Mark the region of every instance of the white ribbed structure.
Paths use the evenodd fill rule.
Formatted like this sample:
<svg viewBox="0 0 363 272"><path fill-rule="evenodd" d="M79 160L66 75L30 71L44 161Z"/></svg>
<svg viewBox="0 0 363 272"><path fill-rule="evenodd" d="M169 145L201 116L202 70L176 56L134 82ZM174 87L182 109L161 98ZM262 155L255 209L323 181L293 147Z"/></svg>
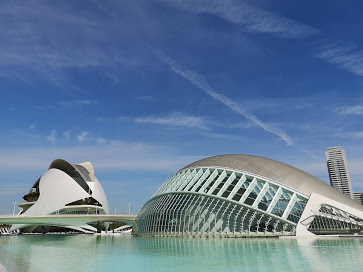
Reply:
<svg viewBox="0 0 363 272"><path fill-rule="evenodd" d="M302 236L320 234L350 234L363 232L363 206L322 181L300 170L286 164L265 158L248 155L230 154L210 157L193 163L178 171L164 183L144 205L135 221L133 235L140 236L213 237L240 237L293 235Z"/></svg>
<svg viewBox="0 0 363 272"><path fill-rule="evenodd" d="M352 185L349 172L347 160L346 155L344 149L339 146L337 147L332 147L327 149L326 154L326 159L329 175L331 186L335 188L344 194L352 198L353 198L353 194Z"/></svg>

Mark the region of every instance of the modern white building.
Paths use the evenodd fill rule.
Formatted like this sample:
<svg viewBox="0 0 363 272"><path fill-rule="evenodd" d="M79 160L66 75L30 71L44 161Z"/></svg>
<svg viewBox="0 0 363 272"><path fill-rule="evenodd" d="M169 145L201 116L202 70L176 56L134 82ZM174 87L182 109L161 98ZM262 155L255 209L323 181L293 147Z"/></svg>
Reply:
<svg viewBox="0 0 363 272"><path fill-rule="evenodd" d="M34 184L24 198L25 202L18 205L22 210L17 217L32 217L48 215L64 215L68 214L72 215L87 214L109 214L108 200L102 186L96 177L93 165L89 162L87 162L75 165L61 159L57 159L51 163L49 168ZM95 227L78 220L73 219L74 225L64 225L59 220L55 220L53 225L51 221L48 225L26 224L18 224L12 225L10 231L19 230L26 232L46 232L56 228L61 228L85 232L90 231L96 231Z"/></svg>
<svg viewBox="0 0 363 272"><path fill-rule="evenodd" d="M337 147L333 147L327 148L326 155L326 159L327 165L331 186L335 188L344 194L352 198L353 198L353 192L346 155L344 149L339 146Z"/></svg>
<svg viewBox="0 0 363 272"><path fill-rule="evenodd" d="M300 236L313 236L317 234L350 234L363 232L363 206L324 182L298 169L283 163L257 156L233 154L210 157L193 163L179 170L165 182L143 206L134 224L133 234L137 236L238 237L295 235Z"/></svg>

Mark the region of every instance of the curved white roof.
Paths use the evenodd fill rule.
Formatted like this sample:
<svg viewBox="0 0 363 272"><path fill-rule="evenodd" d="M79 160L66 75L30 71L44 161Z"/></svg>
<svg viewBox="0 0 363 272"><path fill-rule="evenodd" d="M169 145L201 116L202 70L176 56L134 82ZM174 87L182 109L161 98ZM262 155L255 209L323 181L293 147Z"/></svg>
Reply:
<svg viewBox="0 0 363 272"><path fill-rule="evenodd" d="M49 169L55 168L60 170L65 171L69 169L75 169L81 176L86 182L93 181L95 177L94 174L95 173L93 165L89 162L86 162L78 164L79 165L72 164L62 159L57 159L53 161L49 167Z"/></svg>
<svg viewBox="0 0 363 272"><path fill-rule="evenodd" d="M293 189L305 195L309 195L313 192L329 198L347 205L360 210L363 210L363 206L347 196L343 194L323 181L303 171L289 165L276 161L262 157L249 155L231 154L226 155L219 155L203 159L188 165L182 169L204 167L223 167L249 173L258 175L275 181Z"/></svg>

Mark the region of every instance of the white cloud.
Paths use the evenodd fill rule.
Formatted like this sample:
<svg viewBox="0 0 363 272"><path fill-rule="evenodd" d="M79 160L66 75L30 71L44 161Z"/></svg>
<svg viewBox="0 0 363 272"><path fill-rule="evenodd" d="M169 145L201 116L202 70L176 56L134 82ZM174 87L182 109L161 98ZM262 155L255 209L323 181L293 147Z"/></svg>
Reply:
<svg viewBox="0 0 363 272"><path fill-rule="evenodd" d="M140 96L136 97L137 99L145 101L149 101L153 99L153 97L152 96L148 96L144 95L146 96Z"/></svg>
<svg viewBox="0 0 363 272"><path fill-rule="evenodd" d="M103 138L99 137L101 138L97 138L97 142L100 144L103 144L107 142L107 140Z"/></svg>
<svg viewBox="0 0 363 272"><path fill-rule="evenodd" d="M64 100L57 103L62 107L70 107L74 106L87 105L93 104L96 102L89 100L78 100L64 101Z"/></svg>
<svg viewBox="0 0 363 272"><path fill-rule="evenodd" d="M96 171L102 169L125 170L156 171L160 172L169 171L175 171L192 162L203 158L205 156L181 156L163 146L158 146L137 142L131 142L113 141L100 145L87 145L57 148L22 149L21 151L2 151L0 155L0 169L18 169L20 164L24 170L46 170L50 163L55 159L61 158L74 163L80 163L86 161L90 161L95 167Z"/></svg>
<svg viewBox="0 0 363 272"><path fill-rule="evenodd" d="M120 115L119 120L130 120L133 118L126 116L121 116Z"/></svg>
<svg viewBox="0 0 363 272"><path fill-rule="evenodd" d="M346 132L338 133L334 134L334 136L344 138L350 138L359 139L363 139L363 131L358 131L354 132Z"/></svg>
<svg viewBox="0 0 363 272"><path fill-rule="evenodd" d="M63 136L68 140L72 139L71 138L71 131L69 130L67 130L63 132Z"/></svg>
<svg viewBox="0 0 363 272"><path fill-rule="evenodd" d="M240 135L233 135L217 133L203 132L202 131L201 135L211 138L221 139L228 140L234 140L234 141L242 139Z"/></svg>
<svg viewBox="0 0 363 272"><path fill-rule="evenodd" d="M346 42L341 42L339 43L335 43L324 46L318 49L318 53L314 56L325 61L329 63L337 65L337 67L341 69L363 77L363 50L358 50L356 45L352 43Z"/></svg>
<svg viewBox="0 0 363 272"><path fill-rule="evenodd" d="M7 25L7 28L0 32L1 39L7 41L1 44L0 57L1 66L6 67L10 66L12 71L19 72L22 76L34 78L38 74L57 84L58 84L65 78L62 69L70 67L84 67L88 65L95 66L100 63L98 58L92 57L87 53L88 49L80 50L75 47L70 50L69 46L72 42L64 40L65 28L76 30L85 27L89 27L95 23L80 16L75 16L59 10L53 6L40 1L32 1L23 5L17 5L17 3L8 3L3 6L0 12L0 20L3 25ZM51 47L42 42L42 36L47 38ZM58 29L56 35L49 30L54 27ZM8 24L14 19L19 23L16 24ZM81 50L83 54L88 56L83 58Z"/></svg>
<svg viewBox="0 0 363 272"><path fill-rule="evenodd" d="M39 134L29 133L18 129L14 130L19 134L23 135L24 136L36 138L40 137L40 136Z"/></svg>
<svg viewBox="0 0 363 272"><path fill-rule="evenodd" d="M240 1L230 0L195 0L191 1L179 0L158 0L188 12L195 14L205 13L214 15L223 19L231 23L240 25L247 31L261 33L267 33L278 36L288 38L304 38L318 33L318 30L312 27L270 12L261 9Z"/></svg>
<svg viewBox="0 0 363 272"><path fill-rule="evenodd" d="M301 104L297 104L295 107L296 110L301 110L313 107L314 106L310 103L299 103Z"/></svg>
<svg viewBox="0 0 363 272"><path fill-rule="evenodd" d="M85 12L84 8L74 9L69 1L58 5L54 5L46 1L30 1L25 3L7 2L2 5L0 11L0 22L3 27L0 30L0 37L2 41L0 45L0 67L2 71L0 76L4 76L23 81L29 84L38 77L48 80L64 89L77 88L69 83L69 69L102 68L103 71L116 71L123 68L132 68L146 62L143 53L131 55L130 51L135 52L137 47L144 47L143 43L132 43L139 39L134 31L130 31L130 27L121 16L108 17L99 12L94 6L101 1L86 4L89 9ZM109 9L118 12L118 7L113 7L119 3L108 3ZM124 9L133 4L126 2L121 4ZM105 41L109 45L105 51ZM99 9L104 5L98 5ZM114 35L116 31L119 35Z"/></svg>
<svg viewBox="0 0 363 272"><path fill-rule="evenodd" d="M55 130L53 130L51 131L49 136L47 136L48 141L53 144L56 142L56 137L57 131Z"/></svg>
<svg viewBox="0 0 363 272"><path fill-rule="evenodd" d="M82 131L82 132L81 134L77 136L78 141L81 143L85 141L87 138L88 140L88 138L90 134L90 132L86 131Z"/></svg>
<svg viewBox="0 0 363 272"><path fill-rule="evenodd" d="M117 15L115 15L114 11L102 3L104 1L92 0L91 0L95 5L96 6L103 12L107 15L111 17L117 17Z"/></svg>
<svg viewBox="0 0 363 272"><path fill-rule="evenodd" d="M169 65L172 70L176 73L180 75L195 85L200 89L210 96L214 99L220 102L231 109L232 111L241 115L258 126L271 133L276 135L282 139L287 145L293 145L294 143L290 136L286 134L286 132L281 129L272 126L259 120L257 117L250 113L246 112L244 108L241 107L236 103L229 98L222 94L215 91L206 81L202 76L194 72L187 69L176 63L176 61L172 59L159 50L154 50L157 56L164 62Z"/></svg>
<svg viewBox="0 0 363 272"><path fill-rule="evenodd" d="M104 75L114 83L112 84L116 84L120 83L120 79L119 79L118 75L115 74L111 72L104 72Z"/></svg>
<svg viewBox="0 0 363 272"><path fill-rule="evenodd" d="M204 129L202 130L208 129L207 122L202 117L190 116L179 114L173 114L163 117L156 117L152 116L146 117L140 117L135 119L136 124L137 123L149 123L162 125L175 126L184 127L195 128Z"/></svg>
<svg viewBox="0 0 363 272"><path fill-rule="evenodd" d="M363 106L361 105L355 105L357 106L353 106L339 107L334 109L333 111L336 112L341 115L363 115Z"/></svg>

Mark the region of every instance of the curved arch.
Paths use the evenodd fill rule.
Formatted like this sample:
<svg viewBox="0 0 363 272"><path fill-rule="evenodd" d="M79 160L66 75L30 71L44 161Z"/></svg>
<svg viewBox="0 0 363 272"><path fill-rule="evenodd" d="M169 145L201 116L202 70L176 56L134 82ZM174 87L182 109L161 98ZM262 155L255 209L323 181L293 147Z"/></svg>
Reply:
<svg viewBox="0 0 363 272"><path fill-rule="evenodd" d="M53 168L58 169L64 172L66 172L68 170L74 170L74 166L70 163L62 159L55 159L50 165L48 169L52 169Z"/></svg>
<svg viewBox="0 0 363 272"><path fill-rule="evenodd" d="M363 210L363 206L347 196L343 194L323 181L305 172L287 164L266 158L252 155L232 154L220 155L206 158L193 163L180 170L191 168L204 167L218 167L218 166L241 171L249 172L278 182L286 186L294 189L303 194L308 196L314 192L360 210Z"/></svg>
<svg viewBox="0 0 363 272"><path fill-rule="evenodd" d="M77 169L74 165L66 161L61 159L58 159L53 161L49 167L49 169L57 169L62 171L68 175L72 178L87 192L91 194L92 194L92 192L86 181L86 178L84 177L84 173L83 173Z"/></svg>

